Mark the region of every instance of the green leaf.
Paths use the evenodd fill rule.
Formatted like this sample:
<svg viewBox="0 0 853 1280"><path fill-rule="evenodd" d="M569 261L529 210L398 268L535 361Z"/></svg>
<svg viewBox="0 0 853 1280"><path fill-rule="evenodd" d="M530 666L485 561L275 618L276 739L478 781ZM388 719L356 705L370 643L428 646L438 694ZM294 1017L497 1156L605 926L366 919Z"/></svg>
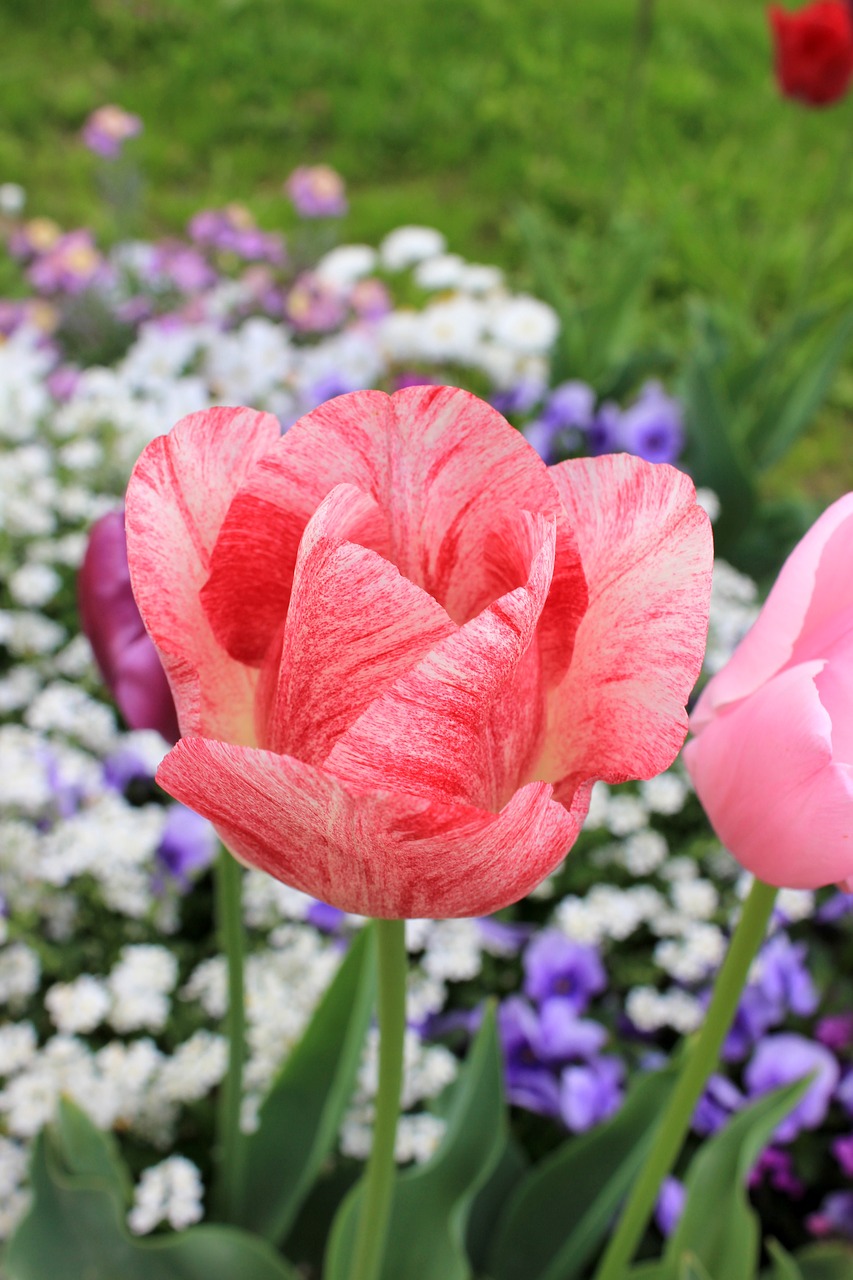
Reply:
<svg viewBox="0 0 853 1280"><path fill-rule="evenodd" d="M784 1249L778 1241L770 1239L767 1243L768 1251L774 1263L772 1270L762 1273L762 1280L804 1280L802 1272L799 1267L795 1258Z"/></svg>
<svg viewBox="0 0 853 1280"><path fill-rule="evenodd" d="M697 1257L691 1254L685 1254L680 1261L680 1267L678 1275L678 1280L713 1280L713 1278Z"/></svg>
<svg viewBox="0 0 853 1280"><path fill-rule="evenodd" d="M752 424L748 439L749 451L757 466L762 470L779 460L808 426L826 397L853 338L853 308L849 308L815 352L811 352L796 377L787 383L780 396L774 399Z"/></svg>
<svg viewBox="0 0 853 1280"><path fill-rule="evenodd" d="M831 1243L808 1246L795 1256L802 1275L802 1280L849 1280L853 1274L853 1246L846 1243Z"/></svg>
<svg viewBox="0 0 853 1280"><path fill-rule="evenodd" d="M510 1197L528 1170L529 1162L524 1150L510 1132L505 1146L490 1176L474 1198L470 1212L466 1237L466 1251L476 1274L487 1272L487 1259L500 1222Z"/></svg>
<svg viewBox="0 0 853 1280"><path fill-rule="evenodd" d="M506 1142L507 1125L502 1086L502 1064L493 1008L489 1010L461 1073L447 1117L447 1129L437 1153L425 1164L396 1176L387 1246L380 1280L470 1280L471 1270L464 1246L468 1217L476 1193L486 1182L498 1162ZM333 1226L324 1271L324 1280L347 1280L363 1188L361 1182L344 1202Z"/></svg>
<svg viewBox="0 0 853 1280"><path fill-rule="evenodd" d="M748 1173L779 1123L790 1111L812 1082L807 1078L773 1092L740 1113L698 1151L686 1175L687 1198L682 1216L664 1251L664 1277L679 1277L679 1263L684 1256L693 1255L715 1276L723 1280L753 1280L757 1269L760 1233L758 1220L748 1201L746 1187Z"/></svg>
<svg viewBox="0 0 853 1280"><path fill-rule="evenodd" d="M234 1223L275 1242L284 1240L324 1161L335 1143L343 1115L352 1093L363 1044L374 1003L375 969L373 930L365 927L355 939L336 976L320 1002L299 1044L292 1050L260 1108L258 1129L246 1139L245 1176L237 1194L232 1216Z"/></svg>
<svg viewBox="0 0 853 1280"><path fill-rule="evenodd" d="M297 1280L296 1274L266 1243L232 1227L201 1226L172 1235L142 1241L131 1236L125 1225L129 1179L110 1137L99 1132L84 1113L66 1099L61 1100L57 1122L39 1135L34 1145L31 1169L33 1203L9 1244L5 1265L10 1280L45 1280L49 1276L67 1280L203 1280Z"/></svg>
<svg viewBox="0 0 853 1280"><path fill-rule="evenodd" d="M494 1240L487 1270L492 1280L571 1280L580 1275L604 1239L616 1211L644 1161L662 1107L672 1085L672 1070L644 1076L636 1082L620 1112L609 1122L586 1135L569 1140L525 1177L505 1209L502 1225Z"/></svg>
<svg viewBox="0 0 853 1280"><path fill-rule="evenodd" d="M719 552L725 556L726 549L751 522L756 502L756 494L750 468L745 453L733 437L731 427L733 411L715 378L710 364L698 354L686 365L680 386L680 393L684 403L688 442L686 457L688 468L697 485L710 487L720 499L721 511L715 526L715 544Z"/></svg>

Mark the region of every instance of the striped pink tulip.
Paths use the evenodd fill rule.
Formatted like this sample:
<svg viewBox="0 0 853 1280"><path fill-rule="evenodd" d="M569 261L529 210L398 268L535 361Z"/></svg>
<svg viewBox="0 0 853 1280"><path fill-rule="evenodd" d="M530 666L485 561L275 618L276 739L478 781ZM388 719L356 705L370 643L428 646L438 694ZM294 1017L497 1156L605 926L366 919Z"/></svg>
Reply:
<svg viewBox="0 0 853 1280"><path fill-rule="evenodd" d="M683 754L701 802L721 840L748 869L771 885L811 889L836 882L853 891L853 493L832 504L789 556L755 624L729 662L706 686L690 722L694 735Z"/></svg>
<svg viewBox="0 0 853 1280"><path fill-rule="evenodd" d="M335 906L380 918L487 914L523 896L559 863L579 832L593 781L651 777L672 762L687 729L685 702L700 668L707 621L712 555L709 525L686 475L625 455L546 465L494 409L460 389L420 386L395 393L358 392L326 402L281 436L275 417L245 409L217 409L192 415L146 447L126 495L129 556L136 599L171 681L183 736L159 769L158 780L171 794L209 818L236 857Z"/></svg>

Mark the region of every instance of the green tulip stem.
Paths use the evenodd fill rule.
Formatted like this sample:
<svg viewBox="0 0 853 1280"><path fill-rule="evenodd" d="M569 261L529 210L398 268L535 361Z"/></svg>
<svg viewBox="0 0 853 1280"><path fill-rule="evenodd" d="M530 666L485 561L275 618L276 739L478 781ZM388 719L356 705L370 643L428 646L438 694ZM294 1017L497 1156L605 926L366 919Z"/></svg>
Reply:
<svg viewBox="0 0 853 1280"><path fill-rule="evenodd" d="M224 1028L229 1047L228 1068L218 1096L216 1156L216 1177L213 1197L215 1213L220 1219L230 1220L242 1182L245 1157L245 1145L240 1126L243 1066L245 1050L244 977L244 930L242 918L242 869L230 853L222 846L215 867L215 888L216 910L221 945L227 958L228 1002Z"/></svg>
<svg viewBox="0 0 853 1280"><path fill-rule="evenodd" d="M378 1280L381 1272L392 1202L395 1171L394 1151L403 1077L403 1057L406 1020L406 990L407 962L404 921L376 919L375 925L378 948L378 1014L380 1038L378 1087L373 1142L366 1170L350 1280Z"/></svg>
<svg viewBox="0 0 853 1280"><path fill-rule="evenodd" d="M711 1001L702 1026L689 1049L685 1063L667 1107L660 1120L649 1156L627 1200L620 1219L595 1275L595 1280L625 1280L626 1272L652 1215L661 1183L674 1165L690 1126L696 1105L711 1074L717 1066L723 1042L732 1023L754 959L763 940L778 890L756 879L745 902L725 959L716 981Z"/></svg>

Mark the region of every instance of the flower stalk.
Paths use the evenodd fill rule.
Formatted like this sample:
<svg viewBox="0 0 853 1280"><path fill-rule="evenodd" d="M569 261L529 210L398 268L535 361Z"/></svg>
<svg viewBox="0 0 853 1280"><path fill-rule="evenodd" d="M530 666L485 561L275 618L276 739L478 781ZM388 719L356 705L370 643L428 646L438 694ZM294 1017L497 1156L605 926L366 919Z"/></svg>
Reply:
<svg viewBox="0 0 853 1280"><path fill-rule="evenodd" d="M716 1067L725 1037L732 1023L754 959L764 937L778 890L756 879L745 902L726 957L718 976L704 1022L692 1045L670 1101L659 1122L651 1152L627 1200L617 1227L595 1275L595 1280L622 1280L651 1217L661 1183L675 1163L689 1129L694 1112L708 1079Z"/></svg>
<svg viewBox="0 0 853 1280"><path fill-rule="evenodd" d="M216 1158L217 1172L213 1198L216 1214L221 1219L230 1220L242 1181L245 1158L245 1145L240 1126L243 1066L245 1050L244 971L244 931L242 919L242 869L224 846L220 850L215 867L215 890L217 922L227 963L228 1003L225 1021L225 1030L229 1047L228 1068L218 1096Z"/></svg>
<svg viewBox="0 0 853 1280"><path fill-rule="evenodd" d="M378 977L378 1014L380 1038L378 1085L373 1143L366 1171L350 1280L376 1280L380 1277L391 1210L395 1170L394 1152L403 1076L407 962L404 921L376 919L375 925L377 940Z"/></svg>

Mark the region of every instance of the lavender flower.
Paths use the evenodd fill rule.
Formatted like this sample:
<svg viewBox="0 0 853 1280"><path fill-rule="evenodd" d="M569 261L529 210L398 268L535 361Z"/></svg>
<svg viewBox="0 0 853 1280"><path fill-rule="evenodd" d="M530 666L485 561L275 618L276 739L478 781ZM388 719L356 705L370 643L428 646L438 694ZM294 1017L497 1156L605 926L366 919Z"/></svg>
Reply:
<svg viewBox="0 0 853 1280"><path fill-rule="evenodd" d="M792 1141L801 1130L818 1128L825 1117L838 1082L839 1068L836 1059L825 1047L796 1034L787 1033L766 1037L758 1046L745 1071L745 1082L751 1096L756 1097L814 1073L814 1077L806 1092L794 1108L780 1123L774 1135L776 1142L786 1143Z"/></svg>
<svg viewBox="0 0 853 1280"><path fill-rule="evenodd" d="M733 1113L742 1107L745 1100L743 1095L728 1078L714 1073L709 1079L704 1092L698 1103L694 1114L692 1127L696 1133L705 1136L715 1133L727 1123Z"/></svg>
<svg viewBox="0 0 853 1280"><path fill-rule="evenodd" d="M586 430L586 444L591 455L597 456L615 451L621 447L620 430L622 411L615 402L606 401L599 405L594 417Z"/></svg>
<svg viewBox="0 0 853 1280"><path fill-rule="evenodd" d="M662 1235L668 1238L675 1230L682 1215L686 1199L686 1189L683 1183L675 1177L667 1176L661 1185L655 1210L655 1221Z"/></svg>
<svg viewBox="0 0 853 1280"><path fill-rule="evenodd" d="M158 862L178 884L182 890L188 889L193 875L207 868L216 856L217 842L214 830L208 821L178 802L169 807L167 819L157 853Z"/></svg>
<svg viewBox="0 0 853 1280"><path fill-rule="evenodd" d="M546 1064L562 1064L574 1059L590 1059L603 1047L607 1039L607 1030L594 1020L577 1018L571 1002L561 997L554 997L545 1001L540 1009L533 1044L537 1058Z"/></svg>
<svg viewBox="0 0 853 1280"><path fill-rule="evenodd" d="M757 1187L766 1181L771 1187L794 1199L800 1198L805 1194L806 1186L794 1171L793 1159L789 1151L772 1146L763 1151L750 1173L748 1183L750 1187Z"/></svg>
<svg viewBox="0 0 853 1280"><path fill-rule="evenodd" d="M300 216L310 218L343 216L348 210L344 181L334 169L325 165L312 166L300 166L292 172L283 187Z"/></svg>

